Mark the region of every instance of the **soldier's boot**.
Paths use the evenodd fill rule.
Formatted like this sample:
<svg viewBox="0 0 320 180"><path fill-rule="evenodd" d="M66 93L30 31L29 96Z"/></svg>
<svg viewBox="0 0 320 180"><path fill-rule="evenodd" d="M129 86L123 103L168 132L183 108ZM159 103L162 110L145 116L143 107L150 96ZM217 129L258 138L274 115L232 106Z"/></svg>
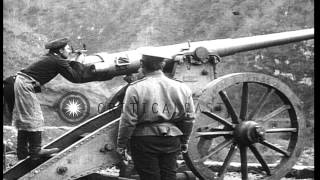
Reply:
<svg viewBox="0 0 320 180"><path fill-rule="evenodd" d="M60 151L59 150L58 148L52 148L50 149L41 149L39 150L35 153L31 154L31 158L36 159L40 157L49 157L54 154Z"/></svg>
<svg viewBox="0 0 320 180"><path fill-rule="evenodd" d="M34 132L30 133L29 140L29 150L31 158L35 160L41 157L47 157L53 154L58 152L59 150L58 148L46 149L41 149L41 131L36 131L38 132Z"/></svg>

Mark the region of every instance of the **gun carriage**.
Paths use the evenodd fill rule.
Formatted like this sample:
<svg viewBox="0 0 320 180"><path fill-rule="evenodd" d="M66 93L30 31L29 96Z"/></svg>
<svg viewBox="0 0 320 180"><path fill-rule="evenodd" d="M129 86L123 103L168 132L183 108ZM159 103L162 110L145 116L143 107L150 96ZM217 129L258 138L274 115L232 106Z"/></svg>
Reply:
<svg viewBox="0 0 320 180"><path fill-rule="evenodd" d="M259 73L248 72L232 73L217 78L216 65L224 56L229 56L237 53L311 39L314 37L314 29L301 30L248 37L183 43L174 45L155 47L145 47L130 51L109 54L104 52L91 55L80 54L77 60L87 65L87 74L94 74L83 81L106 81L116 76L136 74L138 71L142 54L151 52L166 59L166 65L163 70L167 76L182 80L192 89L195 101L197 117L189 144L189 150L183 157L187 165L197 178L206 180L213 179L224 179L224 176L238 164L242 180L250 179L250 168L253 164L258 167L262 179L279 179L285 176L295 164L303 148L303 137L305 122L302 111L302 103L288 86L275 77ZM121 104L127 85L117 92L111 101L106 103L102 113L80 124L45 146L46 149L56 147L62 150L53 157L41 159L35 162L28 158L22 161L4 173L4 179L78 179L102 169L116 166L120 161L115 151L118 123L121 111ZM278 127L271 123L279 119L285 119L285 125Z"/></svg>

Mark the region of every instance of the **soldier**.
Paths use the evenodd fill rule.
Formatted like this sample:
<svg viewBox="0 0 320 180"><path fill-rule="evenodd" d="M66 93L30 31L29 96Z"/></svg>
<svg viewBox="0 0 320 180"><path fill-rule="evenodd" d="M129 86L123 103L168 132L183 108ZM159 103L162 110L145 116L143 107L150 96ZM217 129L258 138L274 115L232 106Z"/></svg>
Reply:
<svg viewBox="0 0 320 180"><path fill-rule="evenodd" d="M71 53L71 48L68 44L69 40L67 37L49 42L44 47L50 51L38 61L32 64L28 67L17 72L14 84L15 104L13 111L13 117L12 115L13 125L18 129L17 146L17 155L19 160L25 159L29 154L33 159L42 156L50 155L59 151L57 148L49 149L41 149L41 136L44 124L44 118L41 110L40 103L35 93L41 93L41 86L53 79L56 75L60 74L68 80L75 83L81 82L81 74L72 68L69 63L71 62L68 58Z"/></svg>
<svg viewBox="0 0 320 180"><path fill-rule="evenodd" d="M176 179L176 162L179 151L187 152L188 142L192 130L194 119L194 108L191 89L183 83L166 77L162 71L164 64L164 58L144 54L142 58L141 63L142 71L145 77L130 84L127 90L124 100L123 110L121 117L119 128L117 144L117 151L122 157L126 157L126 152L127 144L130 138L130 145L132 158L135 167L139 175L141 180L172 180Z"/></svg>

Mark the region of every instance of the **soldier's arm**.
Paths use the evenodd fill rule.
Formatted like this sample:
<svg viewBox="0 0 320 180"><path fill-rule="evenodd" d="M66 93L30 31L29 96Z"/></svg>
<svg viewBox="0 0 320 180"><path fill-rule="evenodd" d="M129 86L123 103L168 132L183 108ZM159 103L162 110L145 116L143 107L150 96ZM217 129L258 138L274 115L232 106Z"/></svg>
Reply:
<svg viewBox="0 0 320 180"><path fill-rule="evenodd" d="M80 83L82 82L82 78L81 77L82 73L81 69L75 69L70 66L69 61L65 60L59 60L61 59L57 60L58 68L58 72L65 78L71 82L76 83Z"/></svg>
<svg viewBox="0 0 320 180"><path fill-rule="evenodd" d="M183 144L187 144L190 138L195 118L195 109L192 97L191 89L190 91L189 89L187 99L185 106L185 112L183 117L181 117L181 119L177 124L178 128L182 131L183 135L181 137L181 143Z"/></svg>
<svg viewBox="0 0 320 180"><path fill-rule="evenodd" d="M138 98L137 93L135 89L129 86L126 93L123 104L123 110L120 119L120 120L117 143L118 148L126 148L127 143L131 136L136 126L138 119L137 110L138 112Z"/></svg>

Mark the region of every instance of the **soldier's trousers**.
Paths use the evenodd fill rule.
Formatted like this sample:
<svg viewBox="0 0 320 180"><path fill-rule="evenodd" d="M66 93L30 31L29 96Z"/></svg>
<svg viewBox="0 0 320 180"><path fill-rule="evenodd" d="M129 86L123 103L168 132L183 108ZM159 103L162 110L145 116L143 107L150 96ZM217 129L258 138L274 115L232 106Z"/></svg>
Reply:
<svg viewBox="0 0 320 180"><path fill-rule="evenodd" d="M17 145L17 154L18 160L20 160L24 159L29 155L31 155L37 153L41 148L41 136L42 132L41 131L31 132L33 131L18 130Z"/></svg>
<svg viewBox="0 0 320 180"><path fill-rule="evenodd" d="M180 137L158 136L132 136L130 143L131 149L131 153L135 168L139 175L141 180L176 180L177 160L178 153L180 152Z"/></svg>

